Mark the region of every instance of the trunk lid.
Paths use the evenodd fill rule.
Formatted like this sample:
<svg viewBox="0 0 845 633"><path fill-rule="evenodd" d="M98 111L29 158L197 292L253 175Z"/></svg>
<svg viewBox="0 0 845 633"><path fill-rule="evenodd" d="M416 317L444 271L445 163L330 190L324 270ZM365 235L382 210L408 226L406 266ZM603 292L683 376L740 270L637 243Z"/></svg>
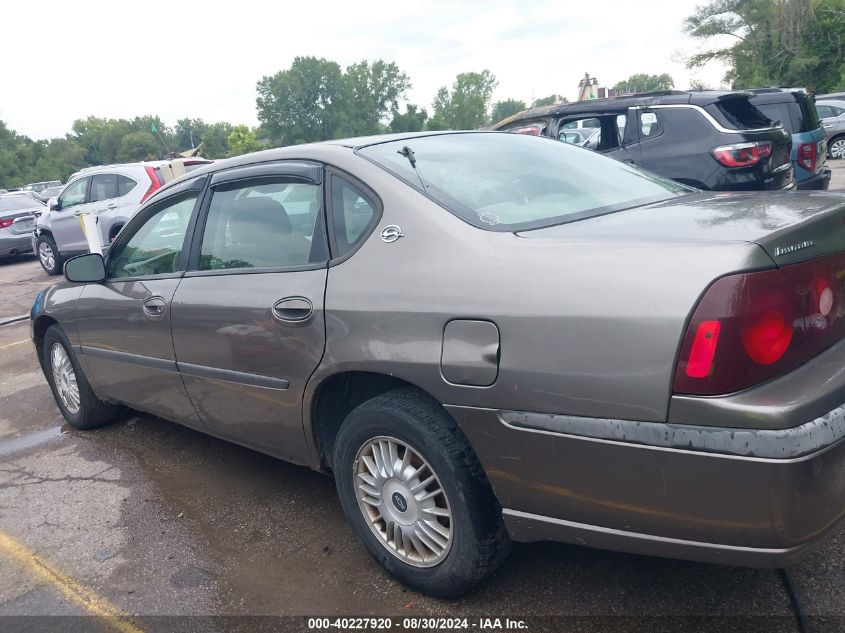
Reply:
<svg viewBox="0 0 845 633"><path fill-rule="evenodd" d="M519 232L518 236L531 239L592 240L607 238L624 241L659 242L753 242L762 247L778 266L814 258L822 255L845 250L845 195L825 192L774 192L770 193L697 193L659 203L541 229Z"/></svg>

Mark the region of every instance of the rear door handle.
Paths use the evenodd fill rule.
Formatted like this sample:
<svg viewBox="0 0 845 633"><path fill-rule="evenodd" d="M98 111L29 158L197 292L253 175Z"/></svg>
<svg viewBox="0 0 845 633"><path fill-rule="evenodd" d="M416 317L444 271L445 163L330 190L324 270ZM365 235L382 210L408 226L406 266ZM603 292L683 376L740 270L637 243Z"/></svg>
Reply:
<svg viewBox="0 0 845 633"><path fill-rule="evenodd" d="M166 311L166 303L163 297L157 296L153 296L146 299L143 303L143 310L146 315L152 317L160 317L164 315Z"/></svg>
<svg viewBox="0 0 845 633"><path fill-rule="evenodd" d="M278 301L273 305L272 312L273 317L277 320L284 323L301 323L309 320L313 315L313 305L310 300L304 297L287 297Z"/></svg>

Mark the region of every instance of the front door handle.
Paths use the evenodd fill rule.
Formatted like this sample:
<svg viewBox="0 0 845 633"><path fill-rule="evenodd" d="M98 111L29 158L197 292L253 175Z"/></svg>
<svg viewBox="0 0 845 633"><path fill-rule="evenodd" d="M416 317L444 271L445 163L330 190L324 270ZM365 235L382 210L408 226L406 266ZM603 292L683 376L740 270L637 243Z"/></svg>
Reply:
<svg viewBox="0 0 845 633"><path fill-rule="evenodd" d="M116 209L118 205L115 203L110 203L104 208L107 210L111 210Z"/></svg>
<svg viewBox="0 0 845 633"><path fill-rule="evenodd" d="M146 299L143 303L143 310L146 315L150 317L160 317L164 315L166 311L166 303L163 297L157 296L153 296Z"/></svg>
<svg viewBox="0 0 845 633"><path fill-rule="evenodd" d="M273 317L277 320L284 323L301 323L309 320L313 315L313 305L310 300L304 297L288 297L278 301L273 305L272 312Z"/></svg>

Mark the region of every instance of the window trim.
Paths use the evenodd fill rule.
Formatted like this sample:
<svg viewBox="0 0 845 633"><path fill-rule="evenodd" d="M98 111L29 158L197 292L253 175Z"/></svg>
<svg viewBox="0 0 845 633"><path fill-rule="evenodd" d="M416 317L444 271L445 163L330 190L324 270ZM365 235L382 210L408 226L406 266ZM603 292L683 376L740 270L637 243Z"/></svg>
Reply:
<svg viewBox="0 0 845 633"><path fill-rule="evenodd" d="M330 252L329 267L335 266L344 262L355 254L371 236L375 229L381 221L384 209L382 200L374 190L358 178L336 167L327 165L325 170L326 176L324 180L326 225ZM332 183L335 178L340 178L356 188L370 204L374 211L373 216L359 238L351 249L342 256L336 256L338 252L334 221L334 198L332 194Z"/></svg>
<svg viewBox="0 0 845 633"><path fill-rule="evenodd" d="M105 260L105 268L107 275L104 283L114 283L132 281L178 278L184 275L187 261L187 251L190 247L193 236L193 231L199 208L205 197L205 187L200 189L192 182L194 186L180 187L167 195L142 209L127 223L114 242L109 248ZM152 275L145 275L126 277L115 277L109 275L109 267L117 246L122 246L131 239L144 224L164 206L168 206L179 203L178 198L188 197L195 194L196 198L186 229L177 271Z"/></svg>
<svg viewBox="0 0 845 633"><path fill-rule="evenodd" d="M324 165L300 160L285 160L237 168L211 173L193 229L191 246L184 276L188 278L210 276L288 272L297 272L324 269L328 267L331 256L327 223L326 206ZM323 196L322 211L322 223L327 257L326 261L301 265L257 268L236 268L212 270L200 270L199 266L203 239L207 222L209 209L216 187L263 179L283 178L310 183L320 188ZM320 170L316 178L312 177L315 170Z"/></svg>

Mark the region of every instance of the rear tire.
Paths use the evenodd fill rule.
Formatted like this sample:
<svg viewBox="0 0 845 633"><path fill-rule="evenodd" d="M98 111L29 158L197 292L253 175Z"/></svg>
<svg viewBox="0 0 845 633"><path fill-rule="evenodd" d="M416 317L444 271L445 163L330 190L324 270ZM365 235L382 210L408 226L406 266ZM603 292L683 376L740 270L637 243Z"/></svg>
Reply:
<svg viewBox="0 0 845 633"><path fill-rule="evenodd" d="M355 532L372 558L388 572L409 587L436 597L456 597L472 589L497 568L510 551L511 543L503 524L501 508L471 447L454 421L439 404L414 388L401 388L378 396L360 405L350 413L340 428L334 447L333 466L338 492L343 509Z"/></svg>
<svg viewBox="0 0 845 633"><path fill-rule="evenodd" d="M845 158L845 135L841 135L831 139L828 149L829 156L833 159L838 159Z"/></svg>
<svg viewBox="0 0 845 633"><path fill-rule="evenodd" d="M120 406L104 402L96 397L82 370L65 334L59 325L52 325L45 333L42 350L44 372L52 391L58 407L69 424L78 429L90 429L112 421L119 417L122 411Z"/></svg>
<svg viewBox="0 0 845 633"><path fill-rule="evenodd" d="M36 245L36 254L43 269L50 275L56 275L61 274L64 260L58 249L52 236L48 234L42 234L37 238Z"/></svg>

